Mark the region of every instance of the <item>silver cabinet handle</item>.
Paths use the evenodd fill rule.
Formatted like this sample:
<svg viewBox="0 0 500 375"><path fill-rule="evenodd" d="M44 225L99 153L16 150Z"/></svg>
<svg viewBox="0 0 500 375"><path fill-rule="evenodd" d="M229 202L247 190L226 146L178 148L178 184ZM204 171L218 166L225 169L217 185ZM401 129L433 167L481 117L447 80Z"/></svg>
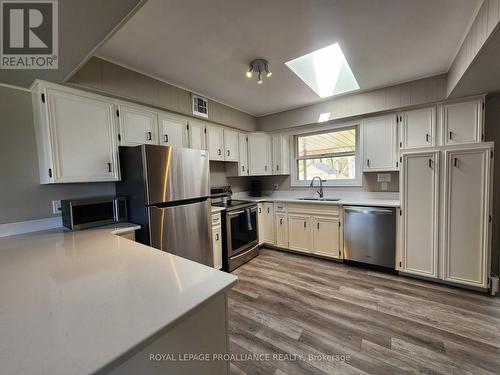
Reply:
<svg viewBox="0 0 500 375"><path fill-rule="evenodd" d="M268 206L267 211L269 215L270 212L270 208Z"/></svg>
<svg viewBox="0 0 500 375"><path fill-rule="evenodd" d="M169 139L167 134L165 134L164 137L164 142L167 143L168 143Z"/></svg>
<svg viewBox="0 0 500 375"><path fill-rule="evenodd" d="M306 221L304 221L304 228L306 228Z"/></svg>
<svg viewBox="0 0 500 375"><path fill-rule="evenodd" d="M449 133L449 138L451 141L453 137L453 133L451 130Z"/></svg>
<svg viewBox="0 0 500 375"><path fill-rule="evenodd" d="M432 168L432 162L433 162L431 158L428 159L428 164L429 168Z"/></svg>
<svg viewBox="0 0 500 375"><path fill-rule="evenodd" d="M317 226L318 231L320 228L320 224L318 221Z"/></svg>
<svg viewBox="0 0 500 375"><path fill-rule="evenodd" d="M245 170L245 166L242 166L242 172L246 171Z"/></svg>
<svg viewBox="0 0 500 375"><path fill-rule="evenodd" d="M149 132L147 132L147 140L150 141L152 140L152 134L149 130Z"/></svg>
<svg viewBox="0 0 500 375"><path fill-rule="evenodd" d="M267 171L267 165L265 165L264 170Z"/></svg>
<svg viewBox="0 0 500 375"><path fill-rule="evenodd" d="M221 149L218 149L218 154L220 157L221 153Z"/></svg>
<svg viewBox="0 0 500 375"><path fill-rule="evenodd" d="M109 162L107 163L108 167L108 172L111 173L112 171L112 163Z"/></svg>
<svg viewBox="0 0 500 375"><path fill-rule="evenodd" d="M427 132L426 134L426 142L429 143L430 143L430 136Z"/></svg>
<svg viewBox="0 0 500 375"><path fill-rule="evenodd" d="M216 233L216 241L219 241L219 235L220 234Z"/></svg>
<svg viewBox="0 0 500 375"><path fill-rule="evenodd" d="M458 163L458 160L455 156L454 161L454 167L457 167Z"/></svg>
<svg viewBox="0 0 500 375"><path fill-rule="evenodd" d="M374 214L392 214L393 212L392 210L384 209L379 209L364 207L344 207L344 211L357 212L357 213Z"/></svg>
<svg viewBox="0 0 500 375"><path fill-rule="evenodd" d="M368 158L367 161L366 160L367 163L368 168L370 165L370 161Z"/></svg>
<svg viewBox="0 0 500 375"><path fill-rule="evenodd" d="M227 150L227 156L230 156L230 150Z"/></svg>
<svg viewBox="0 0 500 375"><path fill-rule="evenodd" d="M284 224L283 223L283 219L281 217L280 219L280 225Z"/></svg>

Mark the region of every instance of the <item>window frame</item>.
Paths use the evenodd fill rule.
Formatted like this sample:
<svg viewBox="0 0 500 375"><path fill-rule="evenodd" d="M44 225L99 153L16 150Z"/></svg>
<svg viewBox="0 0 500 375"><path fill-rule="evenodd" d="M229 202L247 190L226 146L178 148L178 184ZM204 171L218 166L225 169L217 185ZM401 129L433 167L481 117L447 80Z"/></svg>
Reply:
<svg viewBox="0 0 500 375"><path fill-rule="evenodd" d="M298 161L306 159L315 159L320 158L320 156L298 157L298 137L319 134L328 133L345 130L354 129L356 130L356 149L354 153L355 161L355 179L350 179L328 180L322 184L327 187L340 187L344 186L357 187L362 187L362 157L363 153L361 140L362 136L361 132L363 127L358 123L350 123L341 125L324 127L320 130L311 130L292 134L293 142L293 147L290 148L292 154L290 158L292 162L291 169L291 176L290 183L291 187L309 187L311 180L298 180ZM347 152L343 153L338 153L337 156L348 155L352 155L352 152ZM324 154L328 156L332 154Z"/></svg>

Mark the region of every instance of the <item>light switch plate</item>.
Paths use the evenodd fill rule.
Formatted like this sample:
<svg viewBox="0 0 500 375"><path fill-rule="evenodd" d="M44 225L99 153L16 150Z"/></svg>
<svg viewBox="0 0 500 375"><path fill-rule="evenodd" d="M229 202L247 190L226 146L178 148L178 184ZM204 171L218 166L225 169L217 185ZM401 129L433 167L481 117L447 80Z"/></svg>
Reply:
<svg viewBox="0 0 500 375"><path fill-rule="evenodd" d="M59 200L53 200L52 202L53 214L61 214L61 201Z"/></svg>
<svg viewBox="0 0 500 375"><path fill-rule="evenodd" d="M377 176L377 182L391 182L391 174L389 173L378 173Z"/></svg>

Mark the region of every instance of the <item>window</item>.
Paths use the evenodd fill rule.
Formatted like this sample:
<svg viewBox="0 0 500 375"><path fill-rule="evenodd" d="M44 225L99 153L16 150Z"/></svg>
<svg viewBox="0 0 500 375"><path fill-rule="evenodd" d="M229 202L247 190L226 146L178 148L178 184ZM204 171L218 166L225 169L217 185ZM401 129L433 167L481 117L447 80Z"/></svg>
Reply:
<svg viewBox="0 0 500 375"><path fill-rule="evenodd" d="M326 181L325 185L335 186L336 185L360 185L360 177L359 168L357 168L358 136L358 131L357 127L350 127L318 133L299 135L295 136L295 152L294 185L305 185L309 183L313 177L317 176Z"/></svg>

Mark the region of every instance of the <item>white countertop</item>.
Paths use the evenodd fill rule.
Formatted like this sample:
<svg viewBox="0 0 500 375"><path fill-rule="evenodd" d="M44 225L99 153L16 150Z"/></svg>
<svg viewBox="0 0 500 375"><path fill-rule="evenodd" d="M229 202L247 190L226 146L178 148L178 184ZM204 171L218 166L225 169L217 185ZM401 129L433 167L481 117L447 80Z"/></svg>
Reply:
<svg viewBox="0 0 500 375"><path fill-rule="evenodd" d="M225 207L212 206L211 209L211 213L214 214L225 210Z"/></svg>
<svg viewBox="0 0 500 375"><path fill-rule="evenodd" d="M181 317L215 295L235 285L238 279L234 276L117 236L112 233L125 232L138 228L128 224L71 232L61 229L0 238L0 372L7 374L91 374L133 349L141 348L153 334L166 332Z"/></svg>
<svg viewBox="0 0 500 375"><path fill-rule="evenodd" d="M374 194L345 196L332 194L331 196L327 195L326 198L341 198L337 201L321 201L301 200L297 198L312 196L309 194L298 194L294 195L289 193L280 195L279 193L271 194L265 194L261 197L252 197L244 193L238 193L233 196L233 199L239 199L257 202L277 202L296 203L309 204L332 205L353 205L366 206L389 207L400 207L400 199L392 199L394 194L380 195L378 196Z"/></svg>

